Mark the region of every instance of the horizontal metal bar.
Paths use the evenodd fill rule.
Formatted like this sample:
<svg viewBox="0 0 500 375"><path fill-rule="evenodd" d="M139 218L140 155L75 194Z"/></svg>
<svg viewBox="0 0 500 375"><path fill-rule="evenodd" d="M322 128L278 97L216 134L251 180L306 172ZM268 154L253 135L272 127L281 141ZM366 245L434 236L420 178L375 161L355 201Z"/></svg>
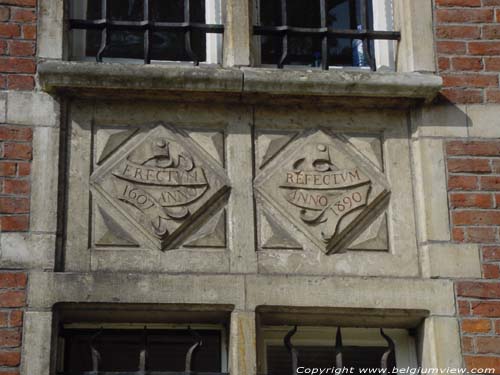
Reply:
<svg viewBox="0 0 500 375"><path fill-rule="evenodd" d="M95 20L91 20L69 19L69 25L70 29L101 30L106 28L110 30L141 31L149 30L154 31L183 31L192 30L203 31L209 33L224 33L224 25L218 24L209 24L190 22L181 22L177 23L165 22L137 21L112 21L103 19Z"/></svg>
<svg viewBox="0 0 500 375"><path fill-rule="evenodd" d="M345 29L321 28L309 28L285 26L277 26L273 27L269 26L254 26L253 31L254 35L281 35L286 34L291 35L314 36L322 37L326 35L336 37L343 37L351 39L372 39L395 40L401 40L401 32L385 31L359 30Z"/></svg>

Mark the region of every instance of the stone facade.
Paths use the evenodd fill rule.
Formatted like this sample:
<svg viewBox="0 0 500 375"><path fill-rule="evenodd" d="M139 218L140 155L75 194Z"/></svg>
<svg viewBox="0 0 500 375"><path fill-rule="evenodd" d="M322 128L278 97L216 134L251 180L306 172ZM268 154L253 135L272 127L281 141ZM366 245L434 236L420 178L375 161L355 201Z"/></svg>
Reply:
<svg viewBox="0 0 500 375"><path fill-rule="evenodd" d="M12 0L0 2L0 84L4 91L0 95L0 374L53 374L59 353L57 338L59 323L68 316L91 319L100 309L133 320L139 310L141 319L157 321L157 314L178 319L179 311L189 317L224 316L228 332L228 366L230 374L256 374L262 363L260 329L265 323L358 326L412 329L416 334L418 363L425 367L493 368L500 374L500 232L499 196L500 125L497 113L499 44L496 33L500 4L497 0L394 0L395 24L402 34L396 72L298 71L252 67L250 1L226 1L225 43L222 67L174 67L64 62L67 54L63 0Z"/></svg>

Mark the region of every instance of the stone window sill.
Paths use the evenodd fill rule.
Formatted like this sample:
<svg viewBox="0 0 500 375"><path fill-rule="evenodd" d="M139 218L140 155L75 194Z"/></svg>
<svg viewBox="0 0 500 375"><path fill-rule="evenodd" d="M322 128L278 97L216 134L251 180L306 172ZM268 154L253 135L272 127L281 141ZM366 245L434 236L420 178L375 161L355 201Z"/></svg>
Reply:
<svg viewBox="0 0 500 375"><path fill-rule="evenodd" d="M261 97L278 96L283 100L291 99L332 98L336 101L342 97L357 97L378 101L384 99L412 101L432 101L442 87L441 77L427 73L402 73L337 70L323 71L301 70L284 70L261 68L234 68L151 65L134 65L111 63L68 62L58 61L46 61L39 64L38 69L39 84L43 90L52 93L86 94L93 96L106 95L163 96L188 94L187 96L213 94L236 97L238 101L253 101Z"/></svg>

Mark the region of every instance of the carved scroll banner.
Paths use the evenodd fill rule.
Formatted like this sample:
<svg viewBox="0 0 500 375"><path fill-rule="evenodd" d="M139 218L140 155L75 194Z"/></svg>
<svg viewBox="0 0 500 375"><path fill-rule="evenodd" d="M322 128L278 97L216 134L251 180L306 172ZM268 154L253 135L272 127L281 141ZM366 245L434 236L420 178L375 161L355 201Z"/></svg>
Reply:
<svg viewBox="0 0 500 375"><path fill-rule="evenodd" d="M157 242L159 248L164 249L171 239L202 210L227 189L227 181L223 171L191 143L186 145L186 135L180 136L174 128L162 125L151 130L146 137L142 136L126 153L116 159L110 158L93 177L94 184L100 193L127 218L136 224Z"/></svg>
<svg viewBox="0 0 500 375"><path fill-rule="evenodd" d="M349 234L353 237L357 222L361 222L389 192L385 184L384 178L375 172L360 158L354 155L342 139L329 136L322 131L309 131L303 136L304 140L295 141L299 146L294 148L292 143L288 149L256 177L256 188L264 200L300 229L323 251L327 253L340 249Z"/></svg>

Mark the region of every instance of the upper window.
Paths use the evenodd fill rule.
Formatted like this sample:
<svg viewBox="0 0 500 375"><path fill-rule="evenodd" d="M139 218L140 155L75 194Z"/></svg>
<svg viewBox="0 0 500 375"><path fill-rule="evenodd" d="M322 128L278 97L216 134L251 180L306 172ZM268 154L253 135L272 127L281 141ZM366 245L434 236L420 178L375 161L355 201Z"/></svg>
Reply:
<svg viewBox="0 0 500 375"><path fill-rule="evenodd" d="M88 59L122 61L151 63L155 61L194 62L197 66L200 62L217 63L221 62L222 39L223 32L221 0L174 0L164 1L142 0L73 0L71 4L69 25L72 33L71 58L77 60Z"/></svg>
<svg viewBox="0 0 500 375"><path fill-rule="evenodd" d="M280 67L298 65L327 69L331 67L355 67L376 70L382 68L394 69L394 41L400 38L399 32L392 32L392 0L262 0L255 3L254 17L256 21L254 28L256 63L263 65L271 64Z"/></svg>

